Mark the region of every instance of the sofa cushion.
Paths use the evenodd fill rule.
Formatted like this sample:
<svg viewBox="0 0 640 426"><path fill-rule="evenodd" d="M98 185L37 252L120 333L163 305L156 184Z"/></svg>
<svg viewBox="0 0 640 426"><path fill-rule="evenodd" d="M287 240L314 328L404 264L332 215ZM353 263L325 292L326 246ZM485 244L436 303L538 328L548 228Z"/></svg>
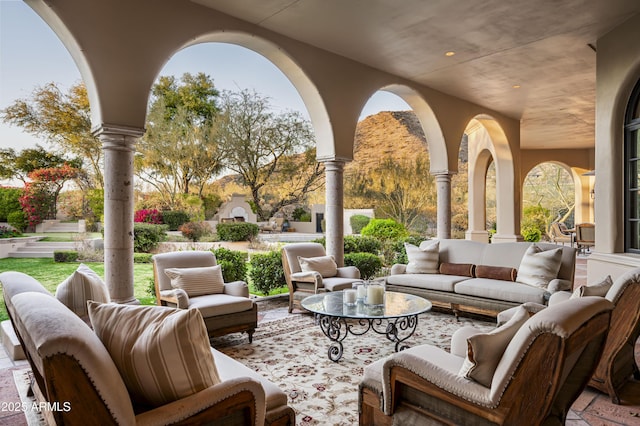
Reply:
<svg viewBox="0 0 640 426"><path fill-rule="evenodd" d="M519 283L500 280L495 280L484 278L472 278L455 284L454 290L456 294L461 294L516 303L521 304L521 303L532 302L544 304L544 297L546 292L543 288L535 287Z"/></svg>
<svg viewBox="0 0 640 426"><path fill-rule="evenodd" d="M189 309L198 309L205 318L236 313L246 311L252 309L253 305L253 301L246 297L242 297L225 294L211 294L195 297L189 299Z"/></svg>
<svg viewBox="0 0 640 426"><path fill-rule="evenodd" d="M132 398L138 405L159 406L196 393L220 382L218 374L210 348L209 338L201 313L196 309L181 310L156 306L137 306L89 302L89 314L94 330L107 349L122 376Z"/></svg>
<svg viewBox="0 0 640 426"><path fill-rule="evenodd" d="M222 276L222 268L219 264L215 266L203 266L191 268L168 268L163 271L171 280L171 287L175 288L179 288L187 292L188 297L201 296L205 294L214 294L224 292L224 280Z"/></svg>
<svg viewBox="0 0 640 426"><path fill-rule="evenodd" d="M475 276L478 278L485 278L508 281L516 281L517 271L515 268L484 265L476 265Z"/></svg>
<svg viewBox="0 0 640 426"><path fill-rule="evenodd" d="M525 284L542 288L546 288L551 280L557 278L562 259L562 248L551 249L544 251L536 244L532 244L526 251L519 266L516 281Z"/></svg>
<svg viewBox="0 0 640 426"><path fill-rule="evenodd" d="M463 276L436 274L399 274L386 277L386 282L387 284L426 289L450 292L453 292L456 284L470 279L469 277Z"/></svg>
<svg viewBox="0 0 640 426"><path fill-rule="evenodd" d="M310 272L314 271L320 273L323 278L334 277L337 273L337 265L335 261L333 256L330 255L326 256L322 256L305 258L305 257L298 256L298 260L302 272Z"/></svg>
<svg viewBox="0 0 640 426"><path fill-rule="evenodd" d="M608 275L596 283L588 284L585 286L581 286L574 290L570 298L575 298L589 296L594 296L605 297L610 288L612 287L613 283L611 276Z"/></svg>
<svg viewBox="0 0 640 426"><path fill-rule="evenodd" d="M438 274L439 256L439 241L425 241L418 247L409 243L404 243L405 249L407 254L408 262L406 269L406 273L411 274L427 273L428 274Z"/></svg>
<svg viewBox="0 0 640 426"><path fill-rule="evenodd" d="M110 300L107 288L102 279L92 270L84 264L80 264L76 270L64 281L56 288L55 297L77 315L84 320L88 319L87 301L90 300L103 303L111 301Z"/></svg>
<svg viewBox="0 0 640 426"><path fill-rule="evenodd" d="M481 333L470 336L467 340L467 355L459 373L462 376L474 380L487 387L490 387L496 368L499 363L506 348L514 336L523 324L529 319L529 315L525 308L519 307L513 316L507 323L488 333Z"/></svg>
<svg viewBox="0 0 640 426"><path fill-rule="evenodd" d="M472 264L446 263L441 263L439 269L440 274L461 276L474 277L476 265Z"/></svg>

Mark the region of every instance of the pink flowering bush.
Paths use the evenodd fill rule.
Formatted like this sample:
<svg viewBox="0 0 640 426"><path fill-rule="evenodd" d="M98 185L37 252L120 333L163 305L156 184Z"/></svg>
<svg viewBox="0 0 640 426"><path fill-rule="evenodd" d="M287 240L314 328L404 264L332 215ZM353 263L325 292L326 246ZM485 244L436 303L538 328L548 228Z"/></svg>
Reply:
<svg viewBox="0 0 640 426"><path fill-rule="evenodd" d="M134 217L134 222L154 224L162 224L163 222L162 213L156 209L142 209L135 212Z"/></svg>

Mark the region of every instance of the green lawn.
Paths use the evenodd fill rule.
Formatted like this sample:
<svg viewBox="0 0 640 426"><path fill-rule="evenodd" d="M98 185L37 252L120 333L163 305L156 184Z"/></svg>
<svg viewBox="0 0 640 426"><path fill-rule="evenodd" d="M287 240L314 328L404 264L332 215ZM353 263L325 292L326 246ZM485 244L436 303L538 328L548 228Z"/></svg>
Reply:
<svg viewBox="0 0 640 426"><path fill-rule="evenodd" d="M78 267L78 263L56 263L50 258L6 258L0 260L0 272L9 271L17 271L25 273L35 278L43 284L43 286L53 293L55 293L56 287L68 277ZM134 266L134 296L143 304L155 304L155 298L150 295L147 290L153 277L153 267L151 263L143 264L136 263ZM99 275L104 278L104 264L95 262L83 262L92 269ZM8 319L3 300L0 305L0 320L4 320ZM2 291L0 288L0 299L2 299Z"/></svg>
<svg viewBox="0 0 640 426"><path fill-rule="evenodd" d="M45 237L39 241L44 242L73 242L79 234L77 233L66 233L54 233L36 234L26 233L22 235L26 237L29 236L40 236L45 235ZM83 238L102 238L101 233L91 233L83 234Z"/></svg>

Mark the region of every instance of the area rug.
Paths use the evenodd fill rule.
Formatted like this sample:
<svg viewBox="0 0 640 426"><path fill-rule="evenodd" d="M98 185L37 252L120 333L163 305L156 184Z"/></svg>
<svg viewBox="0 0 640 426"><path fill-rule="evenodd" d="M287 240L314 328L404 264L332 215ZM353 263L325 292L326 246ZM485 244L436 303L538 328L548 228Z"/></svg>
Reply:
<svg viewBox="0 0 640 426"><path fill-rule="evenodd" d="M296 423L301 426L320 425L358 425L357 390L365 366L394 352L394 346L385 336L370 332L362 336L349 336L343 341L344 351L342 358L337 362L328 360L329 341L315 323L313 315L301 314L293 317L261 324L256 331L252 345L243 337L214 339L212 343L214 347L258 372L282 389L288 396L289 404L296 411ZM436 312L430 312L420 316L417 331L405 342L410 346L429 344L448 350L451 336L455 330L467 325L473 325L486 332L495 327L495 322L482 321L462 318L458 322L453 315Z"/></svg>

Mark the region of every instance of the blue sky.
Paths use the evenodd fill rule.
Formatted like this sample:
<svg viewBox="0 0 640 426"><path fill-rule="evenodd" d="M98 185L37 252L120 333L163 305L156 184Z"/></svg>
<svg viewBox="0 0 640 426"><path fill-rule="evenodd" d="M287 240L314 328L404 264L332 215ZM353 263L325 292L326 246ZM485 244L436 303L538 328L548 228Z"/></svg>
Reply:
<svg viewBox="0 0 640 426"><path fill-rule="evenodd" d="M82 80L80 74L71 56L55 34L33 10L20 0L0 0L0 108L4 108L21 98L28 98L36 87L52 82L64 89ZM181 75L186 72L204 72L213 78L215 86L220 90L252 89L269 98L275 111L296 110L309 117L298 93L282 72L262 56L250 50L234 45L218 43L207 43L188 48L176 54L162 70L161 75ZM0 148L11 147L18 150L40 143L47 148L47 143L22 132L20 128L0 123ZM397 96L386 92L379 92L372 97L363 110L361 118L384 110L409 110L409 106Z"/></svg>

